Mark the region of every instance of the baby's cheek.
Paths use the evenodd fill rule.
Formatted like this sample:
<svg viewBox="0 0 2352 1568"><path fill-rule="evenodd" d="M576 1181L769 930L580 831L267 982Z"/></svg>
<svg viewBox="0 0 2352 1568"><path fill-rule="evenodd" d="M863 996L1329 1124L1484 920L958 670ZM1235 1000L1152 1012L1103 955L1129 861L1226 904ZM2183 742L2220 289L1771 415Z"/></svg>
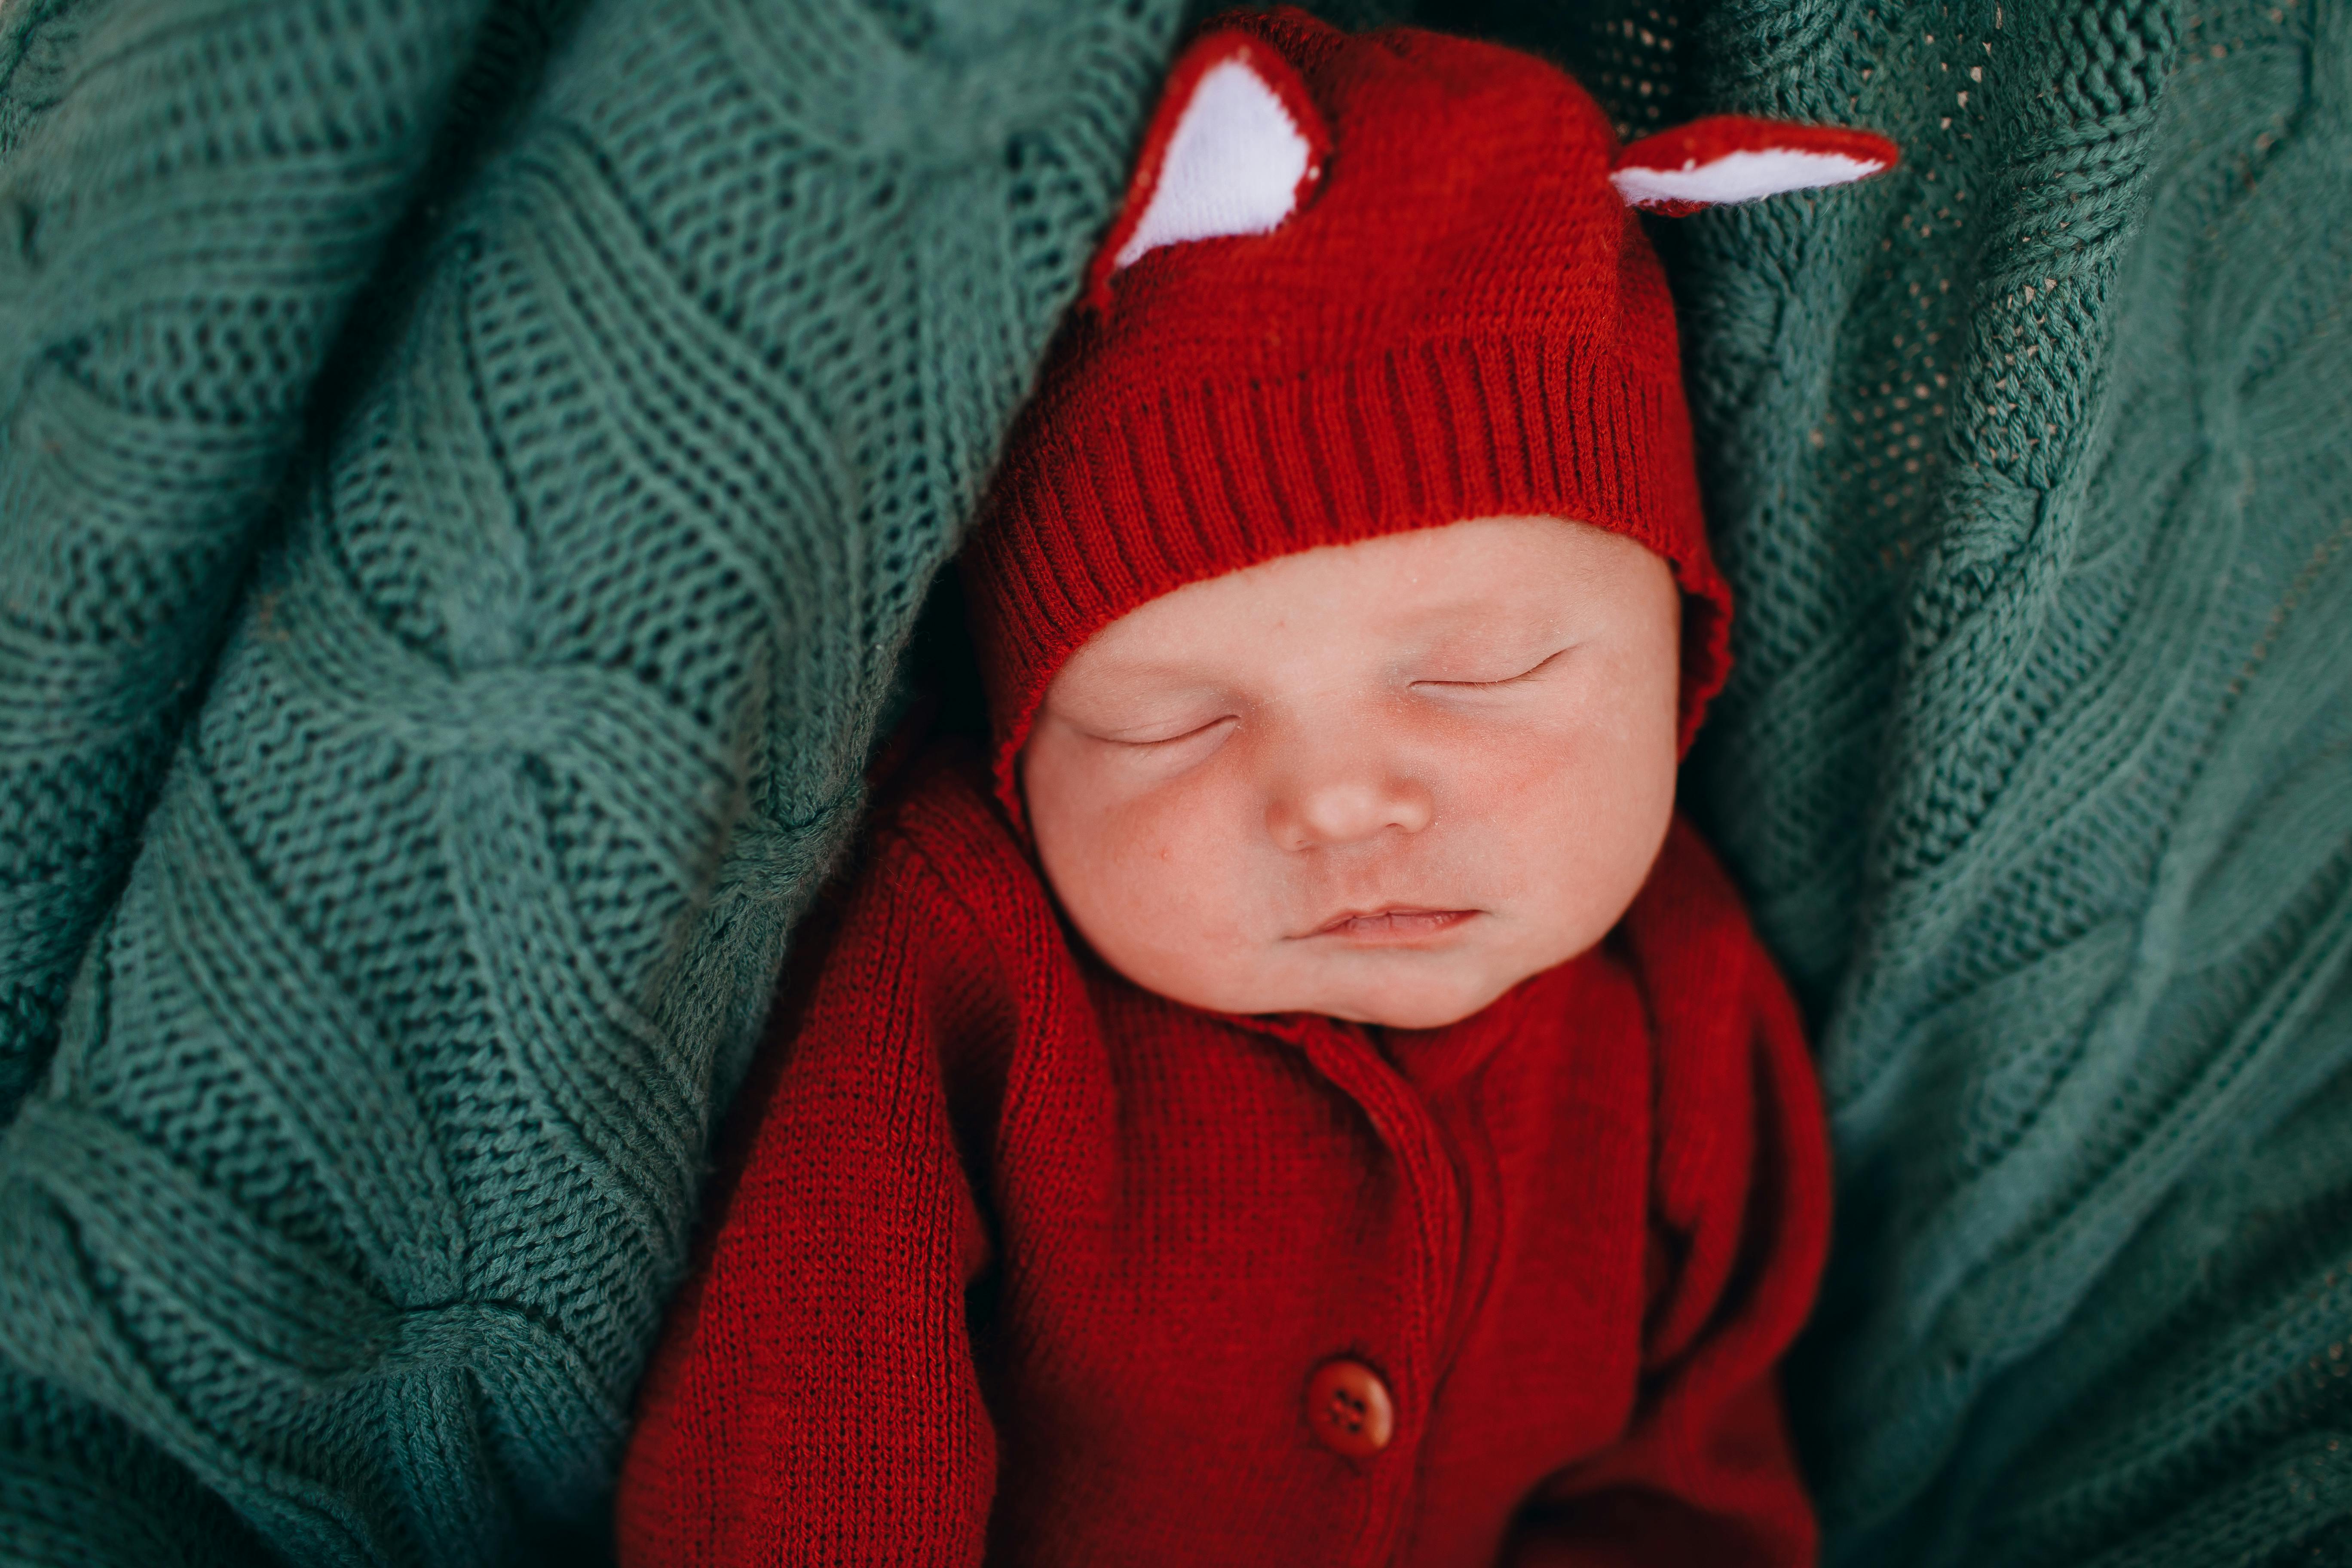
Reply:
<svg viewBox="0 0 2352 1568"><path fill-rule="evenodd" d="M1550 731L1523 731L1482 737L1479 743L1456 750L1448 765L1456 811L1462 821L1499 843L1526 843L1540 847L1555 840L1557 826L1577 816L1580 804L1589 802L1600 762L1594 748L1574 736Z"/></svg>
<svg viewBox="0 0 2352 1568"><path fill-rule="evenodd" d="M1129 804L1107 822L1106 874L1118 879L1118 900L1129 919L1144 928L1138 936L1156 947L1186 947L1233 941L1239 907L1234 887L1238 837L1230 820L1231 814L1210 792L1171 788Z"/></svg>
<svg viewBox="0 0 2352 1568"><path fill-rule="evenodd" d="M1464 825L1497 900L1515 907L1526 922L1521 928L1547 963L1569 954L1552 950L1562 943L1580 949L1612 924L1647 869L1643 841L1654 851L1651 795L1656 792L1643 757L1592 736L1553 734L1522 738L1517 745L1496 747L1462 774Z"/></svg>

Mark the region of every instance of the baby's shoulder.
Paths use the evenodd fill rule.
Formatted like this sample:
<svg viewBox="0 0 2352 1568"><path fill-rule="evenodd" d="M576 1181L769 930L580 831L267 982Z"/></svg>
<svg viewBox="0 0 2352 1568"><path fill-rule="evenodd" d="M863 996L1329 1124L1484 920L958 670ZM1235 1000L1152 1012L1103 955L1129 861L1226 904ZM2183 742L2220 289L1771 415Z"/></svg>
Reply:
<svg viewBox="0 0 2352 1568"><path fill-rule="evenodd" d="M1618 930L1621 951L1636 973L1655 1014L1696 1019L1743 1011L1759 987L1778 985L1777 970L1756 935L1738 887L1696 828L1677 811L1650 876Z"/></svg>
<svg viewBox="0 0 2352 1568"><path fill-rule="evenodd" d="M1675 813L1663 845L1648 878L1627 913L1624 926L1637 945L1647 948L1754 941L1744 898L1717 855L1695 826L1679 810Z"/></svg>
<svg viewBox="0 0 2352 1568"><path fill-rule="evenodd" d="M851 860L836 879L842 903L866 907L870 919L877 900L899 921L936 931L952 924L996 947L1021 938L1058 937L1058 923L1035 864L991 793L985 759L972 741L955 737L927 742L877 783Z"/></svg>
<svg viewBox="0 0 2352 1568"><path fill-rule="evenodd" d="M910 854L930 863L932 871L959 880L964 873L992 878L1036 879L1035 869L989 789L986 762L977 744L965 736L927 741L875 784L861 837L868 861L881 849Z"/></svg>

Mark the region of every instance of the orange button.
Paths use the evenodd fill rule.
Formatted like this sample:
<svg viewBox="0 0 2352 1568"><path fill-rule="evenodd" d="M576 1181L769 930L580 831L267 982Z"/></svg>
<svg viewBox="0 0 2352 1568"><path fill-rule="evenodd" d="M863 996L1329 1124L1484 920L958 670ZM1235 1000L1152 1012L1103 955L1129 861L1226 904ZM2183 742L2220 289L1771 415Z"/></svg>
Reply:
<svg viewBox="0 0 2352 1568"><path fill-rule="evenodd" d="M1379 1374L1360 1361L1342 1357L1322 1363L1310 1377L1305 1394L1306 1416L1317 1440L1328 1449L1350 1459L1367 1458L1385 1448L1394 1430L1394 1409L1390 1392Z"/></svg>

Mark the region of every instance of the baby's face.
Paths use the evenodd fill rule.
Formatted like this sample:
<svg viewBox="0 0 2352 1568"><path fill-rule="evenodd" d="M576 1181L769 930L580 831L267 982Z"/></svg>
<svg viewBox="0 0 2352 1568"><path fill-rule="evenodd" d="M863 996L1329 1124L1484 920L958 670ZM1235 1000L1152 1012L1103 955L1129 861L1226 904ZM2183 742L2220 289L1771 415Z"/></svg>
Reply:
<svg viewBox="0 0 2352 1568"><path fill-rule="evenodd" d="M1643 882L1670 822L1676 765L1680 595L1664 561L1627 538L1549 518L1493 518L1304 552L1176 590L1120 618L1072 656L1049 688L1020 763L1026 807L1044 868L1069 919L1101 958L1135 983L1183 1004L1238 1014L1299 1011L1405 1027L1434 1027L1474 1013L1521 980L1587 950L1618 921Z"/></svg>

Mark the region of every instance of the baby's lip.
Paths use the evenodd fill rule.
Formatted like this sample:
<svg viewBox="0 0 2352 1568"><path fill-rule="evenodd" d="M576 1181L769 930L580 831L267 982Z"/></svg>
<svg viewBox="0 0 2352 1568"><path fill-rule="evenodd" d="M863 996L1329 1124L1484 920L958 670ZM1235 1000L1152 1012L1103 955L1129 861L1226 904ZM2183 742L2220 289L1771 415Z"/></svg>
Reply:
<svg viewBox="0 0 2352 1568"><path fill-rule="evenodd" d="M1451 932L1481 912L1475 910L1395 905L1343 911L1304 935L1308 938L1335 937L1350 942L1376 943L1417 942Z"/></svg>

